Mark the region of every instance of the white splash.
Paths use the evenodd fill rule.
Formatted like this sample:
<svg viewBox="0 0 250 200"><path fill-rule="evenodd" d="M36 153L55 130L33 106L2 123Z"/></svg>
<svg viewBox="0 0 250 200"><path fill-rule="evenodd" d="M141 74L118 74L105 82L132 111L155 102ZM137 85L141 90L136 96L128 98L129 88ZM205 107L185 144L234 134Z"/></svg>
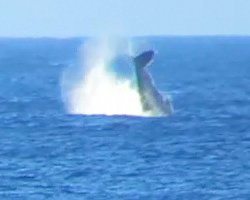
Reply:
<svg viewBox="0 0 250 200"><path fill-rule="evenodd" d="M118 48L117 41L115 43L108 40L92 40L85 43L80 53L81 57L81 66L73 76L70 68L64 71L62 78L62 92L65 105L67 111L72 114L86 114L90 115L94 114L117 115L128 115L147 116L148 114L143 111L141 107L140 98L135 87L133 89L131 80L127 79L120 79L113 74L108 68L108 64L111 59L114 58L119 50Z"/></svg>

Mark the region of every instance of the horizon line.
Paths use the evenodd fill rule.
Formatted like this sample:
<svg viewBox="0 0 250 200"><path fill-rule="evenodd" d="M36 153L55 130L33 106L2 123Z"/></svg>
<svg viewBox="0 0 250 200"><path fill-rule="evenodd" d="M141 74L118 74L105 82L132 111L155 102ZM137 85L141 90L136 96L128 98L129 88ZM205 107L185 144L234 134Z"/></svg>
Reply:
<svg viewBox="0 0 250 200"><path fill-rule="evenodd" d="M112 38L110 37L117 38L137 38L156 37L160 38L167 37L165 38L172 37L250 37L250 34L171 34L167 35L163 34L148 34L142 35L138 34L138 35L97 35L92 35L76 36L78 35L72 36L45 36L1 36L0 34L0 39L79 39L98 38Z"/></svg>

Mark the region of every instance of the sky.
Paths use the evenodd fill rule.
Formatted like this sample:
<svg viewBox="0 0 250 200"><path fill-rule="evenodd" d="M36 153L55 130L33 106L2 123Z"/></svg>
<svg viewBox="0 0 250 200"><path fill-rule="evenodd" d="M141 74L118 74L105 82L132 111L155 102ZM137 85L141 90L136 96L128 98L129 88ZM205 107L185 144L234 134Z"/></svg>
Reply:
<svg viewBox="0 0 250 200"><path fill-rule="evenodd" d="M92 36L114 35L119 36L170 35L250 35L250 0L0 0L0 37L59 37Z"/></svg>

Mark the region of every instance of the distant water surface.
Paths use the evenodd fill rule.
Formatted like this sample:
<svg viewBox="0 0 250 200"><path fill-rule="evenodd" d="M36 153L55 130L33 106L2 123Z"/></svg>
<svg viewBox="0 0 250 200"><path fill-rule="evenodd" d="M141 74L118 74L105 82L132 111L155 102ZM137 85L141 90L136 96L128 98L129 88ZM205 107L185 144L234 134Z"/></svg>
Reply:
<svg viewBox="0 0 250 200"><path fill-rule="evenodd" d="M36 200L45 199L132 199L190 199L194 200L209 199L250 199L250 37L149 37L135 39L138 43L146 41L158 52L150 69L158 89L169 92L176 112L172 116L165 118L127 116L81 115L66 114L61 96L60 79L62 71L77 60L77 51L85 39L0 39L0 180L0 199L32 199Z"/></svg>

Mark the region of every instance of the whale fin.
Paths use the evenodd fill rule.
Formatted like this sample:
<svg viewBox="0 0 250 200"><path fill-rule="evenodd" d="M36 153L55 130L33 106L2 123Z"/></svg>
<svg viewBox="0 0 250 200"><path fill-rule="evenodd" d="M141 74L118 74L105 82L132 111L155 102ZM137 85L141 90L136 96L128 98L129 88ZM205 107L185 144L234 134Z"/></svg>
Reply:
<svg viewBox="0 0 250 200"><path fill-rule="evenodd" d="M154 56L154 52L153 50L149 50L147 51L146 51L135 57L134 58L134 63L137 68L143 68L148 65L149 65L152 60Z"/></svg>

